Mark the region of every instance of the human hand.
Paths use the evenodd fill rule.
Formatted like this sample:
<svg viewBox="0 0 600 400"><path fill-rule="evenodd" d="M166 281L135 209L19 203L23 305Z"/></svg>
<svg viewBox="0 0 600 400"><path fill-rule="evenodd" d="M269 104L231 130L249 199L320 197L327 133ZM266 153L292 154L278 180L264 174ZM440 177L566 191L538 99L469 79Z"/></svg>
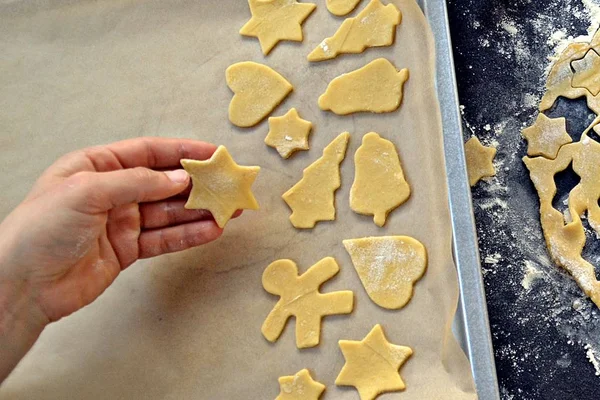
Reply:
<svg viewBox="0 0 600 400"><path fill-rule="evenodd" d="M120 272L139 259L182 250L215 240L223 233L206 210L184 210L185 199L174 197L187 189L190 179L185 171L178 169L180 159L208 159L216 149L214 145L192 140L140 138L78 151L64 156L45 171L26 198L0 225L0 349L16 331L28 339L12 350L15 365L33 343L45 325L66 316L91 303L113 282ZM0 382L9 373L0 364ZM0 351L0 360L12 357ZM161 172L154 169L172 171Z"/></svg>

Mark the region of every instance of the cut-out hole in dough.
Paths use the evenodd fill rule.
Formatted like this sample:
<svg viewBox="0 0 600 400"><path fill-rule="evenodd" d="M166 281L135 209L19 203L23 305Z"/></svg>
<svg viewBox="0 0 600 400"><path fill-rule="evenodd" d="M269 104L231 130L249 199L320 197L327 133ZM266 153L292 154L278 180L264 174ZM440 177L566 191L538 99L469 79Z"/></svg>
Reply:
<svg viewBox="0 0 600 400"><path fill-rule="evenodd" d="M582 251L582 257L590 262L595 268L596 278L600 280L600 237L592 228L589 223L587 218L582 218L582 224L584 228L586 236L586 241L584 247Z"/></svg>
<svg viewBox="0 0 600 400"><path fill-rule="evenodd" d="M546 116L553 118L565 117L567 121L567 131L575 143L581 138L582 132L586 130L592 122L596 116L594 112L589 108L585 97L581 97L573 100L562 97L559 97L551 109L545 112Z"/></svg>
<svg viewBox="0 0 600 400"><path fill-rule="evenodd" d="M575 187L580 183L581 179L574 171L571 163L566 170L556 173L554 177L557 190L552 202L552 207L564 214L568 208L568 204L567 204L570 192Z"/></svg>

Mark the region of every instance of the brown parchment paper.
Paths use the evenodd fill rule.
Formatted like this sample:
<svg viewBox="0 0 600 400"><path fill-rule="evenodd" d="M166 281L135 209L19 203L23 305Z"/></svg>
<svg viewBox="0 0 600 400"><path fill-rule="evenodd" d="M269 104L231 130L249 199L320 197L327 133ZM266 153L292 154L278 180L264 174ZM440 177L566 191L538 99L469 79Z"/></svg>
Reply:
<svg viewBox="0 0 600 400"><path fill-rule="evenodd" d="M415 355L401 368L407 391L383 395L380 399L476 399L468 362L451 333L451 323L457 304L457 278L451 255L451 237L439 110L434 87L434 44L426 20L413 0L394 0L404 16L394 46L341 57L332 61L309 65L305 57L322 39L333 34L343 19L330 16L322 0L304 25L304 43L280 43L268 57L262 56L257 40L239 36L238 31L250 15L246 0L143 1L1 0L0 5L0 100L2 216L6 215L24 196L37 176L59 156L73 149L144 135L197 138L226 145L238 163L263 167L254 188L262 209L246 213L228 225L224 237L205 247L134 264L91 306L47 328L36 345L0 389L0 399L274 399L279 392L277 378L309 367L315 379L328 385L323 399L359 399L355 389L335 387L334 380L345 362L337 344L338 339L361 340L377 322L382 324L390 342L412 347ZM292 319L278 342L270 345L261 335L260 326L277 299L261 289L261 273L269 263L281 257L296 260L302 272L325 256L334 256L341 265L341 273L323 287L324 291L351 289L355 292L355 311L349 316L328 317L324 321L321 342L317 348L299 351L295 345ZM249 59L271 65L294 85L295 90L272 115L281 115L293 106L315 126L310 140L311 150L283 160L262 142L269 128L265 121L253 129L237 129L228 122L227 109L231 94L224 81L225 69L232 63ZM408 306L399 311L384 311L369 300L343 247L342 239L385 234L411 235L426 245L430 263ZM349 208L348 197L354 173L353 157L364 133L375 131L396 143L412 193L410 200L391 214L385 229L374 225L371 217L355 215ZM401 110L385 115L362 114L342 117L318 110L317 99L331 79L384 55L399 68L409 67L410 73ZM302 177L302 169L320 156L325 145L346 129L352 135L346 159L342 165L342 187L337 193L337 221L318 224L314 230L296 231L288 221L289 209L279 196Z"/></svg>

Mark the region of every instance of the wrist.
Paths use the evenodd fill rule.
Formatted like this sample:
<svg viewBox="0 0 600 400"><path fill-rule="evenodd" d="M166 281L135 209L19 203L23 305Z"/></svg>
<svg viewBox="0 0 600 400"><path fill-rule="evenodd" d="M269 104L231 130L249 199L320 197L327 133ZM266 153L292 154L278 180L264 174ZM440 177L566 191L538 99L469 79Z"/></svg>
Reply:
<svg viewBox="0 0 600 400"><path fill-rule="evenodd" d="M0 259L0 383L3 381L31 348L49 321L37 304L30 284L26 281L16 281L3 278L2 273L3 265Z"/></svg>

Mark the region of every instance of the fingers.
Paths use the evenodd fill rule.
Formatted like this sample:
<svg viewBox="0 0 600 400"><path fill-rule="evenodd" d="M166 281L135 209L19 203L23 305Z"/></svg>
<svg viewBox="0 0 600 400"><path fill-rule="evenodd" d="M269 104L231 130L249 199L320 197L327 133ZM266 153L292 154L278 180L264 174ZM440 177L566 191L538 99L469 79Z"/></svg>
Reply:
<svg viewBox="0 0 600 400"><path fill-rule="evenodd" d="M109 172L99 173L79 173L67 179L61 189L67 191L65 198L68 206L77 211L92 214L107 211L122 205L163 200L173 196L182 191L187 187L190 179L188 174L183 170L161 172L139 167Z"/></svg>
<svg viewBox="0 0 600 400"><path fill-rule="evenodd" d="M141 233L138 240L139 252L139 258L147 258L169 253L180 251L208 243L220 237L223 231L214 220L205 220L192 222L177 226L160 229L145 231Z"/></svg>
<svg viewBox="0 0 600 400"><path fill-rule="evenodd" d="M215 145L201 141L186 139L152 138L144 137L117 142L104 146L96 146L70 153L62 157L47 169L42 175L27 198L32 198L54 186L63 179L71 176L79 172L107 172L127 168L144 167L152 169L175 169L180 168L180 160L184 158L202 160L210 158L216 149Z"/></svg>
<svg viewBox="0 0 600 400"><path fill-rule="evenodd" d="M143 203L139 205L139 209L141 220L140 224L142 229L154 229L178 225L190 222L213 219L212 214L207 210L192 210L183 208L187 201L176 198L158 202L150 203ZM238 210L233 214L232 218L237 218L242 212L242 210Z"/></svg>
<svg viewBox="0 0 600 400"><path fill-rule="evenodd" d="M196 221L212 219L211 213L206 210L189 210L184 208L185 200L167 200L162 202L148 203L140 204L141 225L142 229L152 229L171 226Z"/></svg>
<svg viewBox="0 0 600 400"><path fill-rule="evenodd" d="M196 140L184 139L156 138L145 137L122 141L105 146L118 160L123 168L132 168L140 166L153 169L162 168L176 168L180 167L180 160L186 158L201 160L210 158L216 149L215 145Z"/></svg>

